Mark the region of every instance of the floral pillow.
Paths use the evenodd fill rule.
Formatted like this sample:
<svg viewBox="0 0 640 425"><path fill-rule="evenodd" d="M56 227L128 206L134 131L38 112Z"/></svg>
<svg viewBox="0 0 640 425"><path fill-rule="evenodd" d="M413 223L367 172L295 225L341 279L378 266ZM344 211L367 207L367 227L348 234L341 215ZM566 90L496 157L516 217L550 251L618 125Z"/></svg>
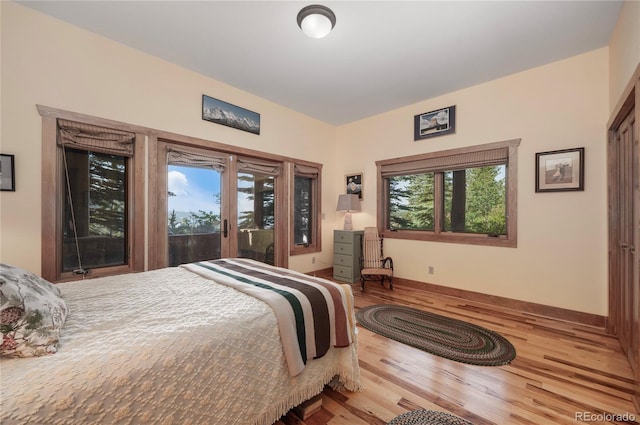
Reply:
<svg viewBox="0 0 640 425"><path fill-rule="evenodd" d="M0 263L0 327L2 334L2 342L0 346L0 356L7 357L29 357L55 353L60 331L66 318L68 311L67 307L61 296L59 288L38 276L25 270Z"/></svg>

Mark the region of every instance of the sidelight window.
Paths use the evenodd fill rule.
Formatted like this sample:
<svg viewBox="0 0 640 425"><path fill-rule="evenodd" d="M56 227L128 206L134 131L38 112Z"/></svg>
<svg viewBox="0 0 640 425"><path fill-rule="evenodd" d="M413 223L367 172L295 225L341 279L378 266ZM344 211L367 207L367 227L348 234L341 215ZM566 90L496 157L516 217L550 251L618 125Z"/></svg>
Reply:
<svg viewBox="0 0 640 425"><path fill-rule="evenodd" d="M321 165L309 164L304 165L299 163L293 165L293 175L292 190L293 196L291 202L291 232L290 253L293 255L320 251L320 225L319 221L320 209L320 201L319 194Z"/></svg>

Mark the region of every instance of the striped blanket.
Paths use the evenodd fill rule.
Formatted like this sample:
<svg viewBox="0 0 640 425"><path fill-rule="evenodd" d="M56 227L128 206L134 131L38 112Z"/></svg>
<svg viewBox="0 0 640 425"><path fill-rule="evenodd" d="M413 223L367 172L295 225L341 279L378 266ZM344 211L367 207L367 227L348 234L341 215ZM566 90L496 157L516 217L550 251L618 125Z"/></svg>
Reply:
<svg viewBox="0 0 640 425"><path fill-rule="evenodd" d="M353 340L350 319L352 309L350 289L327 280L313 277L286 269L272 266L252 260L235 258L185 264L182 267L203 277L253 296L267 303L273 310L277 319L284 352L290 374L295 376L302 372L308 360L323 356L331 346L340 347L349 346Z"/></svg>

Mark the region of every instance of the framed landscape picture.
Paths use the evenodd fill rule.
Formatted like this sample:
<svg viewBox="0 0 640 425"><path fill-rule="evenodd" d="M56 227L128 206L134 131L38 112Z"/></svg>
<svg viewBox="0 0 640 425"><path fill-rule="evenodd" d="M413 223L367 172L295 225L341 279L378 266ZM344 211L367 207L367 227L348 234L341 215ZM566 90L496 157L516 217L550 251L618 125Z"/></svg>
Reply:
<svg viewBox="0 0 640 425"><path fill-rule="evenodd" d="M205 95L202 95L202 119L208 121L260 135L260 114L234 105Z"/></svg>
<svg viewBox="0 0 640 425"><path fill-rule="evenodd" d="M584 148L574 148L568 149L536 153L536 192L580 191L584 191Z"/></svg>
<svg viewBox="0 0 640 425"><path fill-rule="evenodd" d="M414 141L442 135L455 133L455 114L456 108L455 105L414 116Z"/></svg>

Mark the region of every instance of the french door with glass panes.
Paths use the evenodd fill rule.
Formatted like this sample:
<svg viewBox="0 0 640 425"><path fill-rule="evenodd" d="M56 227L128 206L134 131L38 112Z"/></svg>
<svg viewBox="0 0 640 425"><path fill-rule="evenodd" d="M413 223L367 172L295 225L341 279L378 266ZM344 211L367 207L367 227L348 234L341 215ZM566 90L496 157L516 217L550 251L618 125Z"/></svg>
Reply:
<svg viewBox="0 0 640 425"><path fill-rule="evenodd" d="M227 153L174 145L167 142L159 142L159 164L166 164L164 175L160 179L159 187L165 187L166 196L159 196L159 232L164 224L166 238L157 249L165 255L159 254L157 266L176 266L183 263L233 257L244 257L271 264L277 264L276 216L279 211L276 200L282 167L279 163L248 157L241 157Z"/></svg>

